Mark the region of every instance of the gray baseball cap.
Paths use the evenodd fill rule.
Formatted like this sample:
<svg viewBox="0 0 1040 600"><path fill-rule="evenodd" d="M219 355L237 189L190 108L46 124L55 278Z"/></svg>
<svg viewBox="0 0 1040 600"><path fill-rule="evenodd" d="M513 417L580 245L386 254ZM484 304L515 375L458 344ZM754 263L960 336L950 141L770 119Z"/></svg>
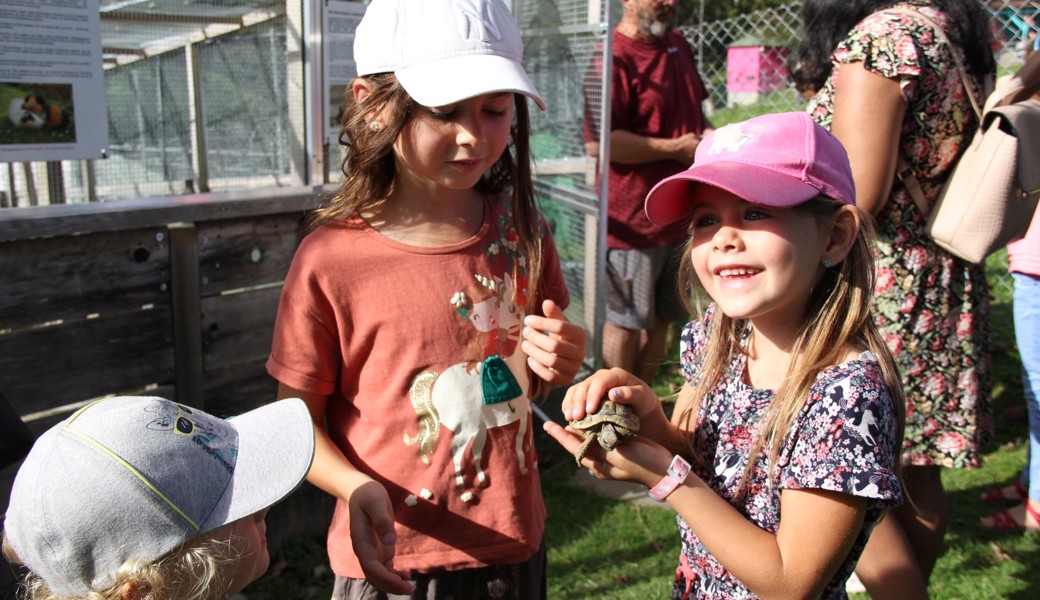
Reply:
<svg viewBox="0 0 1040 600"><path fill-rule="evenodd" d="M200 535L257 512L283 499L305 479L314 455L314 427L307 407L299 398L278 401L227 420L157 397L117 397L91 403L40 436L17 473L4 526L8 541L21 560L59 595L81 595L113 585L118 568L131 558L153 561Z"/></svg>

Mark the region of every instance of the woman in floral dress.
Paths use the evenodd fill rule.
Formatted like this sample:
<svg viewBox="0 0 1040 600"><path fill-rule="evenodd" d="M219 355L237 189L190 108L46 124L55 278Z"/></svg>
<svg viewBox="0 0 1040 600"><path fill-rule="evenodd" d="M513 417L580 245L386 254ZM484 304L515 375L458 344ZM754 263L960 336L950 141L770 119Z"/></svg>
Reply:
<svg viewBox="0 0 1040 600"><path fill-rule="evenodd" d="M994 71L989 17L977 0L889 1L879 0L807 0L803 9L804 41L791 57L791 75L802 91L818 90L807 109L814 120L831 129L848 150L856 184L858 206L874 214L879 228L876 310L878 323L899 363L907 402L903 470L908 501L878 526L856 570L874 598L925 598L928 578L941 551L948 513L939 468L972 468L980 463L980 447L990 431L991 366L989 348L988 291L983 267L960 260L936 246L924 231L925 220L896 174L900 154L933 204L955 161L976 130L978 121L948 46L929 22L936 23L964 56L975 96L983 98Z"/></svg>

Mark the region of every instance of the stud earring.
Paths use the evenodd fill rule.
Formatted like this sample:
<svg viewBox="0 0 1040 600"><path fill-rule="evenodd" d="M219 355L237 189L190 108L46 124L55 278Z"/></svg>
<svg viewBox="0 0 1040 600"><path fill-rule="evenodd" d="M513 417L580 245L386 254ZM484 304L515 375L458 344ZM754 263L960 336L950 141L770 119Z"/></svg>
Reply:
<svg viewBox="0 0 1040 600"><path fill-rule="evenodd" d="M374 121L369 123L368 127L372 133L377 133L381 131L382 127L379 122L375 122Z"/></svg>
<svg viewBox="0 0 1040 600"><path fill-rule="evenodd" d="M831 259L826 259L823 261L823 265L824 267L829 269L832 265L832 263Z"/></svg>

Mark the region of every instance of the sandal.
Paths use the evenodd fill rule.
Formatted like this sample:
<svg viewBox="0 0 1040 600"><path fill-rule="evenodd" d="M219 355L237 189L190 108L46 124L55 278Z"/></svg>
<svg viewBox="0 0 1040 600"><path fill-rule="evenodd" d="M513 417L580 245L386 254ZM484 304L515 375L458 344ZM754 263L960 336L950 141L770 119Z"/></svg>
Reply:
<svg viewBox="0 0 1040 600"><path fill-rule="evenodd" d="M1020 524L1014 517L1009 510L1005 509L992 513L989 518L991 522L987 524L984 520L980 520L980 527L984 529L1007 531L1040 531L1040 526L1030 527L1026 526L1024 521ZM1033 508L1027 500L1023 505L1028 516L1032 517L1035 522L1040 523L1040 512Z"/></svg>
<svg viewBox="0 0 1040 600"><path fill-rule="evenodd" d="M1008 497L1004 492L1005 486L992 489L980 495L981 500L987 503L999 503L1018 502L1026 500L1028 495L1028 491L1026 487L1022 485L1021 480L1016 480L1013 486L1014 496Z"/></svg>

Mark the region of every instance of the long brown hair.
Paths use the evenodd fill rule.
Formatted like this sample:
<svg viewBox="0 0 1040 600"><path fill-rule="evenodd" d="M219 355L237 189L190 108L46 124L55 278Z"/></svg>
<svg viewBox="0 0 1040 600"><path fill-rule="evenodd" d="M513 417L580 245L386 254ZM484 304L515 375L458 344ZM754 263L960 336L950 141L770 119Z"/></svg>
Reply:
<svg viewBox="0 0 1040 600"><path fill-rule="evenodd" d="M793 360L786 379L771 402L760 433L752 447L739 487L746 485L751 470L763 448L767 448L770 483L775 476L774 468L785 438L802 408L819 373L843 361L843 352L849 346L869 351L877 357L899 426L896 448L901 448L905 407L901 381L895 361L876 324L872 310L875 275L874 251L875 235L872 218L856 207L860 214L860 228L850 252L841 263L826 269L822 278L812 290L793 350ZM721 380L737 353L748 354L741 342L749 322L730 318L717 310L709 331L698 380L685 388L678 398L676 423L688 433L689 451L696 461L704 462L693 447L693 434L702 402ZM793 208L823 218L833 214L842 204L826 196L819 196ZM680 268L680 283L692 293L698 285L691 261L686 258ZM898 455L893 468L899 472ZM689 241L684 256L689 257Z"/></svg>
<svg viewBox="0 0 1040 600"><path fill-rule="evenodd" d="M402 87L393 72L365 76L372 91L358 102L348 85L344 98L345 109L339 140L347 151L341 165L344 178L337 192L326 204L315 211L309 223L311 231L327 223L351 218L363 210L373 208L384 202L391 190L396 173L393 145L399 134L411 119L418 105ZM541 240L543 236L541 215L536 202L531 170L529 110L526 95L514 94L514 118L510 131L510 141L502 155L477 183L475 189L488 198L510 193L513 223L518 236L519 248L526 260L528 284L523 308L525 314L540 314L539 288L543 261ZM368 122L372 114L379 112L384 126L377 130L370 129ZM545 390L541 379L536 377L532 379L532 396L538 396Z"/></svg>

